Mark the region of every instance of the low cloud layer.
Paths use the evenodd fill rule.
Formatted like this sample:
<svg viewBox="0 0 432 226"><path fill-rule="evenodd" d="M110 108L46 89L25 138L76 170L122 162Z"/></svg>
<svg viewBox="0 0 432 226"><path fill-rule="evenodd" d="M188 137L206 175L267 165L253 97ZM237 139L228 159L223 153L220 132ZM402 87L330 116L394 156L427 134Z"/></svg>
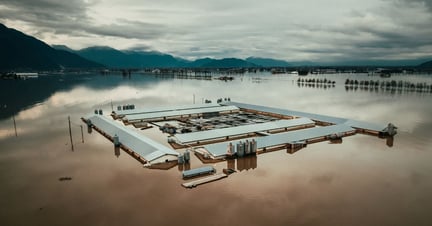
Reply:
<svg viewBox="0 0 432 226"><path fill-rule="evenodd" d="M119 2L111 0L70 0L66 1L44 0L3 0L0 4L0 22L39 38L50 44L64 44L74 48L80 48L96 45L107 45L120 49L130 49L136 46L143 46L147 49L156 50L191 59L202 57L237 57L244 58L250 56L272 57L293 61L308 60L326 62L341 60L356 60L411 59L432 57L432 0L366 0L362 1L344 0L321 1L317 0L276 0L269 2L254 0L221 1L167 0L156 1L142 0L128 0Z"/></svg>

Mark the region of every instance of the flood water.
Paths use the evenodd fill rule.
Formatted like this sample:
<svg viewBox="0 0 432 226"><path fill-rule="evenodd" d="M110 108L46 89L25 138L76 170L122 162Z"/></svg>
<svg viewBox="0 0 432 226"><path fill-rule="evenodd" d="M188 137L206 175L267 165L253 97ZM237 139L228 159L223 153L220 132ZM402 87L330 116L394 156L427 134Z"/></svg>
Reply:
<svg viewBox="0 0 432 226"><path fill-rule="evenodd" d="M114 75L54 75L21 81L0 80L1 95L0 146L0 225L270 225L432 225L430 214L432 207L432 92L403 92L380 90L346 90L344 83L346 79L371 80L400 80L432 84L432 75L404 75L382 78L351 74L317 75L312 77L336 80L335 86L321 87L298 86L296 75L248 74L236 77L232 82L162 78L151 75L133 74L130 78ZM84 126L84 144L81 137L81 118L100 108L106 113L111 112L111 105L134 104L138 107L144 107L200 103L205 99L215 100L221 97L229 97L235 101L348 118L378 123L393 123L399 128L392 145L387 145L385 139L359 134L343 139L343 144L316 143L291 155L283 150L259 155L255 158L213 164L218 170L234 164L238 172L225 179L190 189L182 188L181 169L176 166L168 170L147 169L123 151L117 157L112 143L95 131L89 134ZM160 136L156 129L141 131L153 139L165 143L166 136ZM71 150L68 126L68 115L71 119L74 151ZM191 168L202 166L201 162L193 157ZM13 117L16 122L18 136L15 136ZM69 176L72 180L58 180Z"/></svg>

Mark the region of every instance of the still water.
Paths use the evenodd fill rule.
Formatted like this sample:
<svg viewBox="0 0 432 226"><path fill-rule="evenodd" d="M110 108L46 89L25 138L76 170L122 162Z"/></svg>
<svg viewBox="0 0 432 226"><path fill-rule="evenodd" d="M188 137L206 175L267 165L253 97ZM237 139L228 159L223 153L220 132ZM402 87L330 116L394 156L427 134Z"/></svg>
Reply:
<svg viewBox="0 0 432 226"><path fill-rule="evenodd" d="M52 75L24 81L0 81L1 94L0 147L0 225L256 225L431 225L432 195L432 135L432 94L428 92L403 92L380 90L346 90L344 83L346 79L371 80L400 80L432 84L432 77L423 75L403 75L384 78L350 74L320 75L314 77L335 80L335 86L319 87L298 86L296 75L245 74L230 82L180 79L135 74L130 77L90 75ZM366 135L357 135L345 138L342 144L316 143L293 154L280 151L260 155L256 158L235 162L224 162L213 164L219 171L229 164L235 164L238 171L225 179L189 190L182 187L181 170L176 166L168 170L149 170L122 151L117 158L111 142L96 132L88 134L84 126L84 143L81 137L81 118L100 108L106 113L111 112L111 105L134 104L139 107L200 103L206 99L216 100L221 97L229 97L235 101L329 115L379 123L393 122L399 128L392 147L386 145L386 140ZM167 137L160 137L155 129L141 132L154 139L164 143ZM67 116L71 117L74 151L71 151ZM201 162L193 158L191 168L202 166ZM16 122L18 136L15 136L13 117ZM60 177L70 177L71 180L59 181Z"/></svg>

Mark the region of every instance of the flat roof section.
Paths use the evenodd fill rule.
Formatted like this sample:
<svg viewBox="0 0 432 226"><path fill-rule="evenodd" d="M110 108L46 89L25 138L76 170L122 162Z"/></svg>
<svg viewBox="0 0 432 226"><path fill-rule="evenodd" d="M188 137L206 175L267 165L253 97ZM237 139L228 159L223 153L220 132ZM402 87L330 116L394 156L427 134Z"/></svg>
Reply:
<svg viewBox="0 0 432 226"><path fill-rule="evenodd" d="M183 144L200 141L222 138L237 135L241 135L250 133L261 132L271 130L290 128L299 126L314 125L316 124L313 121L307 118L296 118L298 119L286 120L280 120L263 123L246 125L239 126L227 128L210 130L206 131L188 133L180 134L176 134L175 136L179 142Z"/></svg>
<svg viewBox="0 0 432 226"><path fill-rule="evenodd" d="M317 114L288 110L275 108L249 104L234 102L224 102L223 105L232 105L236 106L240 108L253 110L257 111L266 112L283 115L290 116L304 117L309 118L313 120L318 121L334 124L345 124L354 128L361 129L376 131L382 131L388 126L384 124L378 124L353 120L345 118L335 117Z"/></svg>
<svg viewBox="0 0 432 226"><path fill-rule="evenodd" d="M114 113L118 116L122 117L122 116L138 114L151 113L169 111L175 111L182 110L195 109L202 108L217 107L222 105L211 103L207 103L209 104L193 104L189 105L169 106L153 107L138 109L126 110L114 111Z"/></svg>
<svg viewBox="0 0 432 226"><path fill-rule="evenodd" d="M90 120L93 125L97 127L105 133L112 137L114 137L116 134L119 138L120 143L126 146L146 160L150 162L166 155L178 156L178 153L171 149L157 142L134 131L115 121L103 116L99 115L92 115L85 120Z"/></svg>
<svg viewBox="0 0 432 226"><path fill-rule="evenodd" d="M263 106L248 104L236 102L224 102L223 105L233 105L238 107L241 108L264 112L266 112L283 115L290 116L304 117L309 118L313 120L330 123L335 124L341 124L348 120L349 119L342 118L323 115L304 112L296 111L289 110L276 108Z"/></svg>
<svg viewBox="0 0 432 226"><path fill-rule="evenodd" d="M203 166L203 167L187 170L183 171L182 174L183 178L188 178L197 176L205 174L215 173L217 171L211 166Z"/></svg>
<svg viewBox="0 0 432 226"><path fill-rule="evenodd" d="M384 130L388 125L382 124L378 124L365 122L361 121L353 120L347 120L344 124L349 126L353 128L360 129L365 129L375 131L379 131L379 132Z"/></svg>
<svg viewBox="0 0 432 226"><path fill-rule="evenodd" d="M124 120L131 122L136 121L149 121L153 119L164 118L187 115L191 115L208 113L219 112L234 111L238 111L239 109L238 107L234 106L219 106L215 107L201 108L185 110L171 111L148 113L141 114L127 115Z"/></svg>
<svg viewBox="0 0 432 226"><path fill-rule="evenodd" d="M288 132L285 133L273 134L269 136L261 137L254 138L257 143L257 148L259 149L286 144L293 144L304 141L321 137L328 136L333 134L355 132L355 130L349 126L342 124L336 125L322 127L318 127ZM227 154L227 149L230 142L225 142L223 143L212 144L204 146L204 147L212 156L217 157L221 157ZM234 144L240 141L240 140L238 140L231 142ZM244 143L245 140L251 140L251 138L247 139L241 139Z"/></svg>

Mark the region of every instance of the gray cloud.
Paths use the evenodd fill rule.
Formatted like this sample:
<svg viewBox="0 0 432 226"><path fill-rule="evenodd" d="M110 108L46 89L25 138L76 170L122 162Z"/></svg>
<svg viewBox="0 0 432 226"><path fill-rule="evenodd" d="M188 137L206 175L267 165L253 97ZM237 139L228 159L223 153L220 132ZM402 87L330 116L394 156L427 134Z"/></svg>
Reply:
<svg viewBox="0 0 432 226"><path fill-rule="evenodd" d="M403 6L416 4L422 7L424 6L425 7L429 10L432 11L432 0L399 0L401 1L396 1L396 5L398 3L402 3Z"/></svg>
<svg viewBox="0 0 432 226"><path fill-rule="evenodd" d="M152 39L160 37L163 33L164 27L160 25L149 23L145 23L138 21L119 20L116 24L111 24L95 26L89 26L85 27L86 32L99 35L106 36L110 36L126 38L130 38L141 39L145 40L148 39Z"/></svg>
<svg viewBox="0 0 432 226"><path fill-rule="evenodd" d="M153 39L159 37L163 34L163 26L158 24L147 23L139 21L121 19L109 24L96 25L94 21L87 15L88 9L94 5L91 2L82 0L70 0L66 1L46 0L7 0L1 3L5 8L0 8L0 18L5 19L22 21L33 26L38 29L33 33L38 34L48 32L52 32L56 34L74 35L81 36L90 36L94 35L118 37L122 38L149 39Z"/></svg>
<svg viewBox="0 0 432 226"><path fill-rule="evenodd" d="M38 23L45 24L49 23L50 24L57 23L60 25L66 22L70 23L76 21L87 21L88 19L86 14L87 8L92 5L81 0L70 0L66 1L46 0L3 0L1 4L7 8L2 10L1 18L9 18L22 20L22 21L38 25Z"/></svg>
<svg viewBox="0 0 432 226"><path fill-rule="evenodd" d="M139 44L135 44L126 49L126 50L133 51L154 51L154 49L150 46L146 44L138 43Z"/></svg>
<svg viewBox="0 0 432 226"><path fill-rule="evenodd" d="M0 4L0 21L21 22L34 29L30 33L39 37L51 37L59 35L72 42L80 40L86 45L98 45L102 40L104 44L123 49L138 47L144 43L143 49L151 49L170 53L191 59L201 57L241 57L256 56L280 58L291 61L301 60L328 61L346 59L396 59L424 57L431 56L432 48L432 0L364 0L360 2L353 0L333 0L324 2L316 0L275 0L270 3L264 3L259 0L218 1L170 0L152 1L148 0L100 1L70 0L66 1L44 0L3 0Z"/></svg>

